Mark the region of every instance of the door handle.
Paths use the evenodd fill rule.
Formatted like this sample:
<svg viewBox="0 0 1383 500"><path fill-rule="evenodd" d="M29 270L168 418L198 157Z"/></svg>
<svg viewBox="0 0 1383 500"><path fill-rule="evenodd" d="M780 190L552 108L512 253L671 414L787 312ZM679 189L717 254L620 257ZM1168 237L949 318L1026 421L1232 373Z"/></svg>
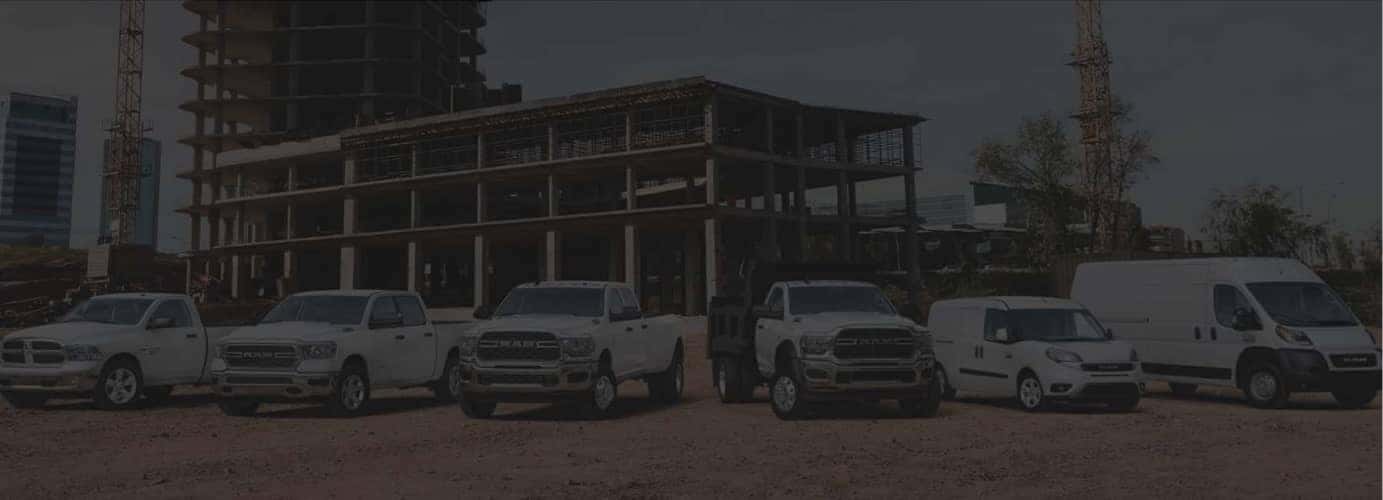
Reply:
<svg viewBox="0 0 1383 500"><path fill-rule="evenodd" d="M627 332L632 332L633 328L631 327L626 327L625 330Z"/></svg>
<svg viewBox="0 0 1383 500"><path fill-rule="evenodd" d="M1199 327L1195 327L1194 330L1194 335L1195 339L1200 340L1201 338L1201 332Z"/></svg>
<svg viewBox="0 0 1383 500"><path fill-rule="evenodd" d="M1218 335L1217 334L1217 329L1211 326L1210 330L1210 334L1211 340L1217 340Z"/></svg>
<svg viewBox="0 0 1383 500"><path fill-rule="evenodd" d="M422 336L426 337L430 337L429 338L434 336L434 333L432 332L427 332Z"/></svg>
<svg viewBox="0 0 1383 500"><path fill-rule="evenodd" d="M1014 356L1010 353L1005 353L1004 359L1012 359L1013 357Z"/></svg>
<svg viewBox="0 0 1383 500"><path fill-rule="evenodd" d="M764 329L764 325L760 324L758 326L757 324L757 329Z"/></svg>
<svg viewBox="0 0 1383 500"><path fill-rule="evenodd" d="M646 329L649 327L645 324L643 324L642 326L641 324L641 329Z"/></svg>
<svg viewBox="0 0 1383 500"><path fill-rule="evenodd" d="M405 335L403 335L399 334L401 335L396 335L394 338L397 340L405 340Z"/></svg>

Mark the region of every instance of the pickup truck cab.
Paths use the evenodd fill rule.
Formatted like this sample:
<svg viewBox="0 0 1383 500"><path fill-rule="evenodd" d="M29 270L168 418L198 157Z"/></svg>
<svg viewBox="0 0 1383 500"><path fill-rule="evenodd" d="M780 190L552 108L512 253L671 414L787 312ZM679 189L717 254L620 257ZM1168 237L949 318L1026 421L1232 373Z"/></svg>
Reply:
<svg viewBox="0 0 1383 500"><path fill-rule="evenodd" d="M420 298L412 292L368 290L313 291L293 295L276 304L255 326L241 328L221 342L212 372L221 411L229 416L252 416L261 403L271 401L324 400L330 415L355 416L365 411L373 389L429 386L439 400L454 401L459 392L459 327L440 327L430 322Z"/></svg>
<svg viewBox="0 0 1383 500"><path fill-rule="evenodd" d="M672 316L644 317L634 291L627 284L612 282L552 281L526 284L513 288L494 311L482 307L475 316L485 320L467 332L461 341L462 385L461 405L467 417L488 418L500 402L540 402L577 401L585 418L608 417L617 398L619 384L633 379L647 382L651 397L663 403L679 402L684 387L682 323Z"/></svg>
<svg viewBox="0 0 1383 500"><path fill-rule="evenodd" d="M1054 401L1086 401L1102 403L1117 411L1131 411L1139 403L1141 375L1136 351L1126 342L1114 340L1088 310L1075 301L1040 297L984 297L937 301L931 306L928 323L934 333L938 362L937 372L948 397L959 391L982 396L1013 397L1028 411L1043 409Z"/></svg>
<svg viewBox="0 0 1383 500"><path fill-rule="evenodd" d="M713 360L713 379L723 402L746 401L756 381L768 381L773 411L781 419L794 419L806 416L808 403L837 400L865 400L896 399L906 415L932 417L939 411L940 386L932 382L934 359L930 332L899 314L877 286L865 282L838 280L810 280L773 282L762 304L753 308L752 373L744 373L744 356L716 355Z"/></svg>
<svg viewBox="0 0 1383 500"><path fill-rule="evenodd" d="M90 396L99 409L125 409L166 398L176 385L204 384L208 381L212 346L234 328L204 328L197 310L188 296L176 294L120 293L93 297L72 310L60 322L14 332L0 340L0 394L14 407L39 407L52 397L63 395Z"/></svg>

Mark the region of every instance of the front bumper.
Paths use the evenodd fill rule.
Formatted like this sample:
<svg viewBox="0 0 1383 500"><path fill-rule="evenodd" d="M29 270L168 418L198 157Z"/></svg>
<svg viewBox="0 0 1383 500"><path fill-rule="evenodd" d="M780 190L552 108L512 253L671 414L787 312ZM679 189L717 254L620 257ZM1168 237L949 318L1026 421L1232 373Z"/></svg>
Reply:
<svg viewBox="0 0 1383 500"><path fill-rule="evenodd" d="M319 372L315 373L272 371L224 371L212 373L213 378L214 394L222 398L241 398L263 400L300 400L325 398L331 394L336 381L336 372Z"/></svg>
<svg viewBox="0 0 1383 500"><path fill-rule="evenodd" d="M87 393L96 387L101 365L100 362L83 362L81 363L68 363L54 367L38 367L0 366L0 391L13 392L58 393Z"/></svg>
<svg viewBox="0 0 1383 500"><path fill-rule="evenodd" d="M1278 351L1279 363L1289 388L1295 392L1327 392L1341 390L1380 390L1380 378L1383 374L1379 367L1379 353L1376 347L1373 351L1361 350L1354 350L1346 352L1322 352L1318 350L1306 349L1282 349ZM1346 366L1346 361L1354 361L1356 358L1367 361L1363 363L1350 363Z"/></svg>
<svg viewBox="0 0 1383 500"><path fill-rule="evenodd" d="M830 358L807 358L799 361L799 372L806 390L803 399L817 401L912 398L925 396L932 381L935 367L934 356L926 355L912 359L904 360L843 362Z"/></svg>
<svg viewBox="0 0 1383 500"><path fill-rule="evenodd" d="M1049 398L1079 401L1101 401L1134 397L1142 395L1144 379L1137 363L1111 362L1109 363L1086 363L1092 365L1131 365L1133 370L1109 371L1089 371L1081 367L1057 367L1038 374L1043 384L1044 395Z"/></svg>
<svg viewBox="0 0 1383 500"><path fill-rule="evenodd" d="M547 365L528 367L512 367L488 366L472 361L462 362L462 391L469 397L500 401L529 401L540 402L575 398L588 393L598 368L597 361L567 361Z"/></svg>

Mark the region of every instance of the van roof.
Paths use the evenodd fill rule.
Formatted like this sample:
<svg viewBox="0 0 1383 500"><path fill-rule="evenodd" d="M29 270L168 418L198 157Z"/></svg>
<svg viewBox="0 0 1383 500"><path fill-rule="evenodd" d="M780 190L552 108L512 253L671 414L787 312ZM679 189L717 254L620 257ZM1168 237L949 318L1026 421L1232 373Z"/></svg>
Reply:
<svg viewBox="0 0 1383 500"><path fill-rule="evenodd" d="M1074 300L1052 297L1028 296L992 296L988 297L962 298L937 301L933 306L952 307L970 305L988 306L993 305L1003 305L1012 310L1033 309L1084 309L1084 306Z"/></svg>
<svg viewBox="0 0 1383 500"><path fill-rule="evenodd" d="M1280 281L1296 281L1321 282L1320 278L1308 267L1296 259L1268 257L1214 257L1210 258L1114 261L1094 262L1080 264L1077 274L1081 274L1081 270L1106 272L1112 269L1145 269L1149 272L1162 273L1162 269L1181 267L1199 275L1208 273L1207 278L1214 279L1245 282Z"/></svg>
<svg viewBox="0 0 1383 500"><path fill-rule="evenodd" d="M350 290L322 290L302 292L293 295L298 296L335 296L358 297L367 297L382 293L391 293L406 294L410 292L398 290L385 290L367 289L359 290L354 289Z"/></svg>
<svg viewBox="0 0 1383 500"><path fill-rule="evenodd" d="M131 299L135 298L152 299L156 300L165 299L185 299L188 295L173 293L154 293L132 292L120 293L105 294L93 297L95 298Z"/></svg>
<svg viewBox="0 0 1383 500"><path fill-rule="evenodd" d="M790 287L875 287L875 285L866 282L845 280L797 280L793 281L786 281L782 283Z"/></svg>
<svg viewBox="0 0 1383 500"><path fill-rule="evenodd" d="M550 281L531 282L518 285L516 288L601 288L615 286L627 286L625 282L602 281L562 280Z"/></svg>

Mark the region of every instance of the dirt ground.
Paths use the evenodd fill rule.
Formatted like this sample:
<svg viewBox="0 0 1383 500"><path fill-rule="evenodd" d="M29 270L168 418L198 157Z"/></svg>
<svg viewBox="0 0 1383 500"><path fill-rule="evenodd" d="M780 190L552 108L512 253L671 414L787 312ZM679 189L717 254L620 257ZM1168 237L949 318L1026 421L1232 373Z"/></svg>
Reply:
<svg viewBox="0 0 1383 500"><path fill-rule="evenodd" d="M963 399L944 403L939 418L903 419L892 403L836 407L809 421L781 422L765 404L723 405L714 399L705 360L689 359L687 401L671 408L649 405L641 383L621 385L621 416L604 422L575 421L563 407L504 404L493 421L468 420L455 405L435 405L425 390L379 391L373 415L351 420L326 419L316 407L267 406L257 418L222 417L205 389L179 390L170 402L157 408L117 413L96 411L86 401L58 401L41 410L0 409L0 498L83 497L262 497L268 498L537 497L992 497L1378 497L1380 489L1380 413L1377 402L1365 410L1338 410L1322 396L1295 397L1290 409L1272 412L1248 408L1233 391L1217 391L1190 399L1174 398L1156 384L1136 412L1123 415L1078 408L1031 415L1006 402ZM695 339L688 352L703 352Z"/></svg>

